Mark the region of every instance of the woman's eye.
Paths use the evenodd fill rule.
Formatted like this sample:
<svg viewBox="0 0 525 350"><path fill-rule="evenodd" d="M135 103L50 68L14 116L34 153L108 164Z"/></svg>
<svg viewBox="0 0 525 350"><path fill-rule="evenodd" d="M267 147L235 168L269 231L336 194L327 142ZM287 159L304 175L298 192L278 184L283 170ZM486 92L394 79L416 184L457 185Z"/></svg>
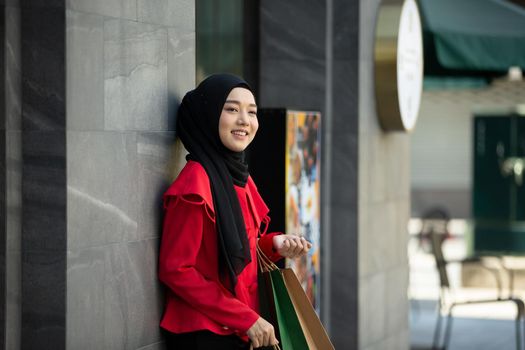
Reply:
<svg viewBox="0 0 525 350"><path fill-rule="evenodd" d="M237 110L237 108L233 107L226 107L226 110L229 112L236 112Z"/></svg>
<svg viewBox="0 0 525 350"><path fill-rule="evenodd" d="M257 116L257 111L250 111L249 113L253 116Z"/></svg>

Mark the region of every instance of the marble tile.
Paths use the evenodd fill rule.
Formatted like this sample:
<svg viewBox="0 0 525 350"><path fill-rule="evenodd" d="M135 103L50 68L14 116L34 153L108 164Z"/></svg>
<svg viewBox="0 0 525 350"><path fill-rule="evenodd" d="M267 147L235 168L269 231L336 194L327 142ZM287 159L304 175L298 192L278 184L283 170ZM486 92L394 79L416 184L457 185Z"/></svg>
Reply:
<svg viewBox="0 0 525 350"><path fill-rule="evenodd" d="M387 198L387 184L388 170L387 163L388 149L383 141L384 135L378 136L368 135L369 158L365 161L363 165L368 167L369 193L369 201L372 203L377 203L384 202Z"/></svg>
<svg viewBox="0 0 525 350"><path fill-rule="evenodd" d="M343 206L332 205L330 212L330 219L331 223L330 232L331 236L330 259L333 263L330 267L330 275L331 285L329 298L331 306L330 311L330 327L331 336L337 348L355 348L354 342L357 337L356 333L358 321L357 315L358 301L358 264L357 225L355 213Z"/></svg>
<svg viewBox="0 0 525 350"><path fill-rule="evenodd" d="M22 223L23 239L23 249L40 251L61 252L65 250L66 244L66 172L65 131L33 131L25 130L22 135L22 155L23 159L22 174L22 197L23 219Z"/></svg>
<svg viewBox="0 0 525 350"><path fill-rule="evenodd" d="M408 243L410 239L408 229L408 222L410 218L410 210L411 204L409 200L401 199L394 202L396 213L396 240L395 245L396 253L396 263L401 265L408 266Z"/></svg>
<svg viewBox="0 0 525 350"><path fill-rule="evenodd" d="M330 197L330 202L337 205L345 205L349 211L357 212L358 174L358 148L357 150L358 141L356 136L344 131L334 131L332 134L332 172L331 179L332 183Z"/></svg>
<svg viewBox="0 0 525 350"><path fill-rule="evenodd" d="M369 201L369 164L368 166L369 158L369 143L366 134L361 134L360 132L359 136L358 147L358 198L359 206L365 206Z"/></svg>
<svg viewBox="0 0 525 350"><path fill-rule="evenodd" d="M269 0L260 3L260 54L261 60L281 60L302 61L307 59L324 60L325 56L325 34L326 6L324 1L309 1L305 2Z"/></svg>
<svg viewBox="0 0 525 350"><path fill-rule="evenodd" d="M161 316L163 303L162 290L157 278L157 263L158 239L153 239L122 244L109 245L106 250L104 291L105 295L105 348L110 349L128 348L135 349L160 341L160 331L158 326Z"/></svg>
<svg viewBox="0 0 525 350"><path fill-rule="evenodd" d="M373 249L374 245L370 246L371 242L368 238L369 232L369 228L370 224L368 219L369 207L365 204L359 203L358 214L358 260L359 278L364 277L371 274L373 268L369 258L370 254L370 249Z"/></svg>
<svg viewBox="0 0 525 350"><path fill-rule="evenodd" d="M386 303L385 296L387 288L385 275L382 273L359 279L359 348L365 348L370 344L380 341L385 337L386 325L386 320L385 309Z"/></svg>
<svg viewBox="0 0 525 350"><path fill-rule="evenodd" d="M136 0L92 0L88 1L80 0L65 0L66 6L67 9L76 11L85 12L106 16L136 20L137 18L137 7Z"/></svg>
<svg viewBox="0 0 525 350"><path fill-rule="evenodd" d="M168 126L167 49L167 29L158 26L123 20L111 19L104 22L104 64L105 68L104 96L105 130L166 130Z"/></svg>
<svg viewBox="0 0 525 350"><path fill-rule="evenodd" d="M98 15L93 15L67 10L66 15L66 30L67 34L66 53L67 61L66 65L67 79L67 124L68 130L104 130L104 54L103 17Z"/></svg>
<svg viewBox="0 0 525 350"><path fill-rule="evenodd" d="M332 123L331 127L333 132L345 132L349 134L357 135L359 130L359 123L358 104L360 89L357 62L356 60L334 60L332 67L333 74L332 93Z"/></svg>
<svg viewBox="0 0 525 350"><path fill-rule="evenodd" d="M67 253L67 295L67 332L66 339L67 349L76 349L80 350L87 349L105 349L105 339L104 335L105 325L104 283L105 261L105 247L96 247L82 250L69 250Z"/></svg>
<svg viewBox="0 0 525 350"><path fill-rule="evenodd" d="M2 4L5 4L7 8L8 7L13 7L20 8L20 0L2 0Z"/></svg>
<svg viewBox="0 0 525 350"><path fill-rule="evenodd" d="M22 232L22 273L20 277L22 282L22 349L42 348L65 349L65 296L66 292L65 277L66 218L65 177L65 136L63 131L26 131L22 134L23 152L22 205L23 211Z"/></svg>
<svg viewBox="0 0 525 350"><path fill-rule="evenodd" d="M366 240L367 250L359 252L360 256L360 264L366 265L362 268L369 274L374 274L379 273L390 267L395 260L398 252L392 247L397 247L395 238L397 238L396 229L395 206L391 204L374 204L368 205L368 224L367 222L368 231L360 234L359 238Z"/></svg>
<svg viewBox="0 0 525 350"><path fill-rule="evenodd" d="M359 55L361 59L373 62L375 37L375 26L379 5L382 0L368 0L366 1L360 1L359 12L359 28L361 29L359 32Z"/></svg>
<svg viewBox="0 0 525 350"><path fill-rule="evenodd" d="M357 59L359 52L359 0L354 0L350 1L346 0L333 0L333 25L332 23L333 36L332 42L333 48L333 55L334 59L341 59L343 58L355 61Z"/></svg>
<svg viewBox="0 0 525 350"><path fill-rule="evenodd" d="M68 249L102 245L136 239L137 235L138 196L137 189L137 145L136 132L85 132L69 131L68 136L67 158L68 162L67 170L68 174L67 192L68 202Z"/></svg>
<svg viewBox="0 0 525 350"><path fill-rule="evenodd" d="M174 156L172 146L175 140L173 132L157 132L153 133L142 133L138 135L137 144L138 180L137 190L138 192L138 226L137 239L159 237L161 233L163 213L162 196L172 182L170 171L173 165Z"/></svg>
<svg viewBox="0 0 525 350"><path fill-rule="evenodd" d="M373 63L368 61L360 60L358 63L358 78L359 92L358 96L359 134L367 138L369 134L371 134L370 130L372 127L376 128L380 127L377 121L376 104L373 70ZM371 118L374 122L373 125L370 121Z"/></svg>
<svg viewBox="0 0 525 350"><path fill-rule="evenodd" d="M166 348L166 344L163 342L156 342L156 343L146 346L142 347L136 350L165 350Z"/></svg>
<svg viewBox="0 0 525 350"><path fill-rule="evenodd" d="M21 12L22 62L23 71L22 76L23 105L22 112L23 130L64 130L65 124L65 17L63 8L42 8L24 7Z"/></svg>
<svg viewBox="0 0 525 350"><path fill-rule="evenodd" d="M1 214L5 214L5 248L1 251L5 252L5 279L1 280L5 281L5 323L5 343L6 349L20 349L21 321L21 261L22 225L21 218L22 214L21 199L22 193L21 182L22 170L21 155L22 151L21 138L21 131L5 131L6 140L5 141L6 151L0 154L5 154L6 166L5 171L1 170L0 178L5 173L5 183L6 187L5 196L5 211Z"/></svg>
<svg viewBox="0 0 525 350"><path fill-rule="evenodd" d="M21 265L21 250L7 250L6 253L6 280L5 278L6 289L5 317L7 321L5 324L5 349L20 349L22 319L21 320L22 285L21 278L22 274Z"/></svg>
<svg viewBox="0 0 525 350"><path fill-rule="evenodd" d="M389 151L387 155L387 168L390 175L386 178L387 184L387 199L394 200L400 199L409 200L410 194L410 135L406 133L389 133L387 138L385 139L386 145Z"/></svg>
<svg viewBox="0 0 525 350"><path fill-rule="evenodd" d="M408 319L409 305L407 293L408 285L408 276L409 272L408 265L404 266L400 266L386 271L386 283L388 290L386 294L386 307L384 311L386 318L386 332L388 336L394 336L409 329L409 323Z"/></svg>
<svg viewBox="0 0 525 350"><path fill-rule="evenodd" d="M406 329L405 331L399 332L396 338L397 338L397 346L393 349L405 350L410 348L410 329Z"/></svg>
<svg viewBox="0 0 525 350"><path fill-rule="evenodd" d="M6 240L5 236L6 220L6 196L4 195L6 190L6 131L0 129L0 193L3 193L0 197L0 236L1 234L0 243L0 281L3 281L0 285L0 297L2 301L2 306L5 307L6 293L6 286L5 288L7 262L6 257ZM4 344L5 338L5 327L0 328L0 342ZM5 325L6 321L5 311L0 314L0 324Z"/></svg>
<svg viewBox="0 0 525 350"><path fill-rule="evenodd" d="M21 69L20 65L21 61L21 45L20 34L21 30L20 17L20 9L12 6L5 6L5 13L5 64L5 123L1 125L3 129L4 124L6 130L21 130L21 116L22 92Z"/></svg>
<svg viewBox="0 0 525 350"><path fill-rule="evenodd" d="M66 256L65 251L37 251L24 249L22 260L22 326L21 349L54 349L61 350L65 349L66 323Z"/></svg>
<svg viewBox="0 0 525 350"><path fill-rule="evenodd" d="M7 0L7 3L13 6L19 6L23 8L33 8L35 9L52 8L64 10L64 0Z"/></svg>
<svg viewBox="0 0 525 350"><path fill-rule="evenodd" d="M173 27L183 31L195 31L195 1L191 0L180 0L176 1L164 0L137 0L137 5L138 21L163 25Z"/></svg>
<svg viewBox="0 0 525 350"><path fill-rule="evenodd" d="M22 215L22 156L21 131L6 131L6 167L5 171L6 181L6 190L5 194L6 204L6 247L7 251L21 251Z"/></svg>
<svg viewBox="0 0 525 350"><path fill-rule="evenodd" d="M261 59L260 85L259 98L258 104L266 108L280 108L284 107L289 109L323 111L325 104L325 67L324 60L316 59L300 60L285 60Z"/></svg>
<svg viewBox="0 0 525 350"><path fill-rule="evenodd" d="M187 92L195 87L195 74L196 68L195 47L196 45L195 32L190 32L186 33L174 28L168 28L168 130L175 130L175 122L177 110L182 99Z"/></svg>

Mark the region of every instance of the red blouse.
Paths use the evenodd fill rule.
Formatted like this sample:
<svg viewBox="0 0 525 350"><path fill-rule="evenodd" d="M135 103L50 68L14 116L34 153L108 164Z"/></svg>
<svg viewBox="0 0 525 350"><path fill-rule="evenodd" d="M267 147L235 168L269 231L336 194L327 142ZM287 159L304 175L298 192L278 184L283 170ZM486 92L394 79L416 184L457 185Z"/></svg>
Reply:
<svg viewBox="0 0 525 350"><path fill-rule="evenodd" d="M269 210L260 196L253 181L250 176L245 187L234 186L238 196L246 227L252 260L239 275L234 295L222 285L219 279L218 263L218 246L213 203L208 176L200 163L189 161L180 174L164 195L165 218L159 260L159 279L168 286L165 310L161 323L161 327L173 333L181 333L202 330L209 330L218 334L230 334L235 333L244 338L246 332L258 318L257 268L256 247L258 233L262 223L270 221L268 215ZM258 244L274 262L282 257L273 250L273 236L278 233L262 234Z"/></svg>

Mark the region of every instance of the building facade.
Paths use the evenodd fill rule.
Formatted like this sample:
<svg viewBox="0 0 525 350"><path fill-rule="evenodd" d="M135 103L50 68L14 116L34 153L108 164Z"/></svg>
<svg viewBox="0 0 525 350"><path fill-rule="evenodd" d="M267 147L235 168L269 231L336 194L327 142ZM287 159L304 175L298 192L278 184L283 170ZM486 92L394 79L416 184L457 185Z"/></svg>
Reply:
<svg viewBox="0 0 525 350"><path fill-rule="evenodd" d="M163 349L163 341L158 326L162 311L163 288L155 277L162 216L160 196L184 164L183 151L174 138L176 109L184 93L194 87L199 73L196 22L203 5L187 0L26 1L8 0L2 2L2 83L0 138L0 219L0 286L2 327L0 331L0 345L6 349ZM409 349L407 284L408 275L406 223L409 217L409 135L383 133L376 118L373 84L373 40L378 0L277 1L267 0L244 4L242 72L257 91L259 106L321 111L323 117L322 142L322 312L321 316L337 349Z"/></svg>

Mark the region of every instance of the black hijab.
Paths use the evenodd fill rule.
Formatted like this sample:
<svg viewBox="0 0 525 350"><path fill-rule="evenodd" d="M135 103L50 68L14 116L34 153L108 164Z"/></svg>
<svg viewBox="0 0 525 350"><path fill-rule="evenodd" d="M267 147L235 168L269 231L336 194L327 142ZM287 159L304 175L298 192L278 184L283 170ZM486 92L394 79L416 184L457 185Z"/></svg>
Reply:
<svg viewBox="0 0 525 350"><path fill-rule="evenodd" d="M219 120L225 101L231 90L237 87L242 87L252 91L248 84L238 77L228 74L215 74L205 79L196 88L185 95L178 110L176 131L189 153L187 158L199 162L204 168L209 178L212 192L219 246L219 267L222 279L233 293L237 280L237 276L251 260L249 245L243 217L239 202L234 188L234 184L245 187L249 174L244 152L234 152L226 148L219 139Z"/></svg>

